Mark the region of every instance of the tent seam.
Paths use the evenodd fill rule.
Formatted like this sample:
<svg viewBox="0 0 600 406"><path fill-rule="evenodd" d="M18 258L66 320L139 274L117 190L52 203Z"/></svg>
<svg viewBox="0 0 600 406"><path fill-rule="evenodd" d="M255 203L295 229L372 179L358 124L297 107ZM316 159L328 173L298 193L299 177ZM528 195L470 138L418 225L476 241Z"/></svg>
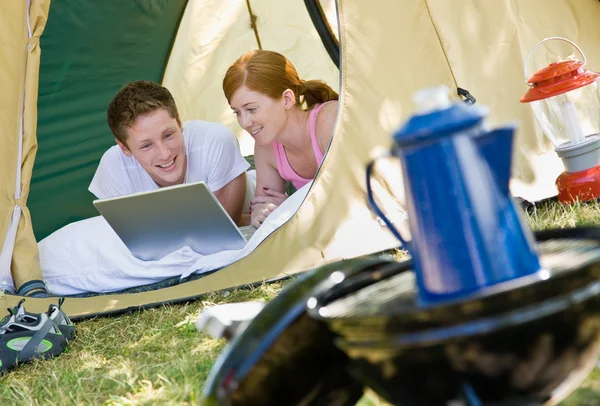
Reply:
<svg viewBox="0 0 600 406"><path fill-rule="evenodd" d="M450 62L438 29L436 25L432 14L431 9L428 3L428 0L423 0L429 16L436 35L440 44L441 49L448 66L451 75L455 85L455 87L458 87L458 84Z"/></svg>
<svg viewBox="0 0 600 406"><path fill-rule="evenodd" d="M262 50L262 47L260 39L256 22L258 17L254 14L253 14L250 2L250 0L246 0L246 3L250 19L250 25L255 35L255 36L259 50Z"/></svg>
<svg viewBox="0 0 600 406"><path fill-rule="evenodd" d="M308 194L321 177L321 175L329 165L328 164L327 158L334 144L334 140L337 134L341 116L343 112L344 102L345 79L344 70L346 65L345 61L344 42L342 38L342 32L344 31L342 28L343 20L341 11L342 7L338 0L335 0L338 23L338 33L340 46L339 49L339 67L338 65L339 75L338 105L331 139L321 165L320 166L314 178L313 183L310 187Z"/></svg>
<svg viewBox="0 0 600 406"><path fill-rule="evenodd" d="M27 51L25 59L25 75L23 75L23 88L21 104L20 131L19 138L18 157L16 177L15 192L14 196L16 200L20 199L22 191L21 184L21 177L23 154L23 143L24 121L26 84L27 76L27 64L31 47L31 40L32 36L30 16L31 0L27 0L27 22L28 38Z"/></svg>
<svg viewBox="0 0 600 406"><path fill-rule="evenodd" d="M189 4L189 0L186 0L185 6L183 7L177 23L175 33L172 38L166 58L162 71L160 82L161 84L164 83L164 79L165 75L171 56L175 42L179 33L180 26Z"/></svg>

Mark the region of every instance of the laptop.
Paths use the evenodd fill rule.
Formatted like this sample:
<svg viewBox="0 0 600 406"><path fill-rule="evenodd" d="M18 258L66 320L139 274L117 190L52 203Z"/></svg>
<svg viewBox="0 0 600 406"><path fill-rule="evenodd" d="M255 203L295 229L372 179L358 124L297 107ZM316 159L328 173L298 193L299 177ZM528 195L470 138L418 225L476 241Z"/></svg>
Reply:
<svg viewBox="0 0 600 406"><path fill-rule="evenodd" d="M145 261L155 261L187 245L198 254L209 255L220 251L242 249L255 229L252 225L239 229L215 196L204 182L195 182L117 197L94 200L93 204L134 256Z"/></svg>

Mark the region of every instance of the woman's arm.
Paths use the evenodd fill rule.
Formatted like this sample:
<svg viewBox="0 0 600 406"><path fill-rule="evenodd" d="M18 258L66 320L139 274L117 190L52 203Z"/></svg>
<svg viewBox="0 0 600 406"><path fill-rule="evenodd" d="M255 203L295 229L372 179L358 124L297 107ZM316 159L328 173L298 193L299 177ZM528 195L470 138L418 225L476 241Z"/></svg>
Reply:
<svg viewBox="0 0 600 406"><path fill-rule="evenodd" d="M285 180L279 174L276 165L274 153L272 144L265 146L256 146L254 157L257 177L255 198L251 202L250 215L251 213L251 224L258 228L270 213L284 201L287 197L285 194Z"/></svg>
<svg viewBox="0 0 600 406"><path fill-rule="evenodd" d="M285 181L280 176L276 166L273 145L261 146L256 145L254 153L255 153L254 158L257 179L256 184L256 196L267 196L264 192L264 188L283 192L285 191Z"/></svg>

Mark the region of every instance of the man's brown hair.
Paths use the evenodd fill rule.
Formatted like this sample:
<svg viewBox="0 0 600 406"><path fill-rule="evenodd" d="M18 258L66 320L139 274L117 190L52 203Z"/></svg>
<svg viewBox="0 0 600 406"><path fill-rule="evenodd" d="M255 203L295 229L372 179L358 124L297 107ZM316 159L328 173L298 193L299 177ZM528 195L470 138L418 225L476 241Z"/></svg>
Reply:
<svg viewBox="0 0 600 406"><path fill-rule="evenodd" d="M129 83L122 87L109 104L107 111L107 119L109 127L117 140L126 145L127 134L126 129L132 127L138 116L151 113L159 109L164 109L169 113L171 117L177 119L178 124L181 125L176 105L173 97L167 88L155 82L142 80Z"/></svg>

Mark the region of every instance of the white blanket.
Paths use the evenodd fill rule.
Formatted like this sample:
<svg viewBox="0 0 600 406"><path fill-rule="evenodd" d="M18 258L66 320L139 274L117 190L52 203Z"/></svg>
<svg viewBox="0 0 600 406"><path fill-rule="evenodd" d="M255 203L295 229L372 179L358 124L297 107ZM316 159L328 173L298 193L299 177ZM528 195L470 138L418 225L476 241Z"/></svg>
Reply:
<svg viewBox="0 0 600 406"><path fill-rule="evenodd" d="M184 278L195 272L202 273L226 266L246 256L260 244L265 238L291 218L300 206L313 182L310 182L291 196L267 218L263 224L254 234L243 249L222 251L211 255L201 255L186 246L157 261L143 261L135 258L104 219L100 216L76 222L63 227L39 242L41 268L49 292L56 295L69 295L87 292L112 292L132 287L155 283L170 277L178 276Z"/></svg>

